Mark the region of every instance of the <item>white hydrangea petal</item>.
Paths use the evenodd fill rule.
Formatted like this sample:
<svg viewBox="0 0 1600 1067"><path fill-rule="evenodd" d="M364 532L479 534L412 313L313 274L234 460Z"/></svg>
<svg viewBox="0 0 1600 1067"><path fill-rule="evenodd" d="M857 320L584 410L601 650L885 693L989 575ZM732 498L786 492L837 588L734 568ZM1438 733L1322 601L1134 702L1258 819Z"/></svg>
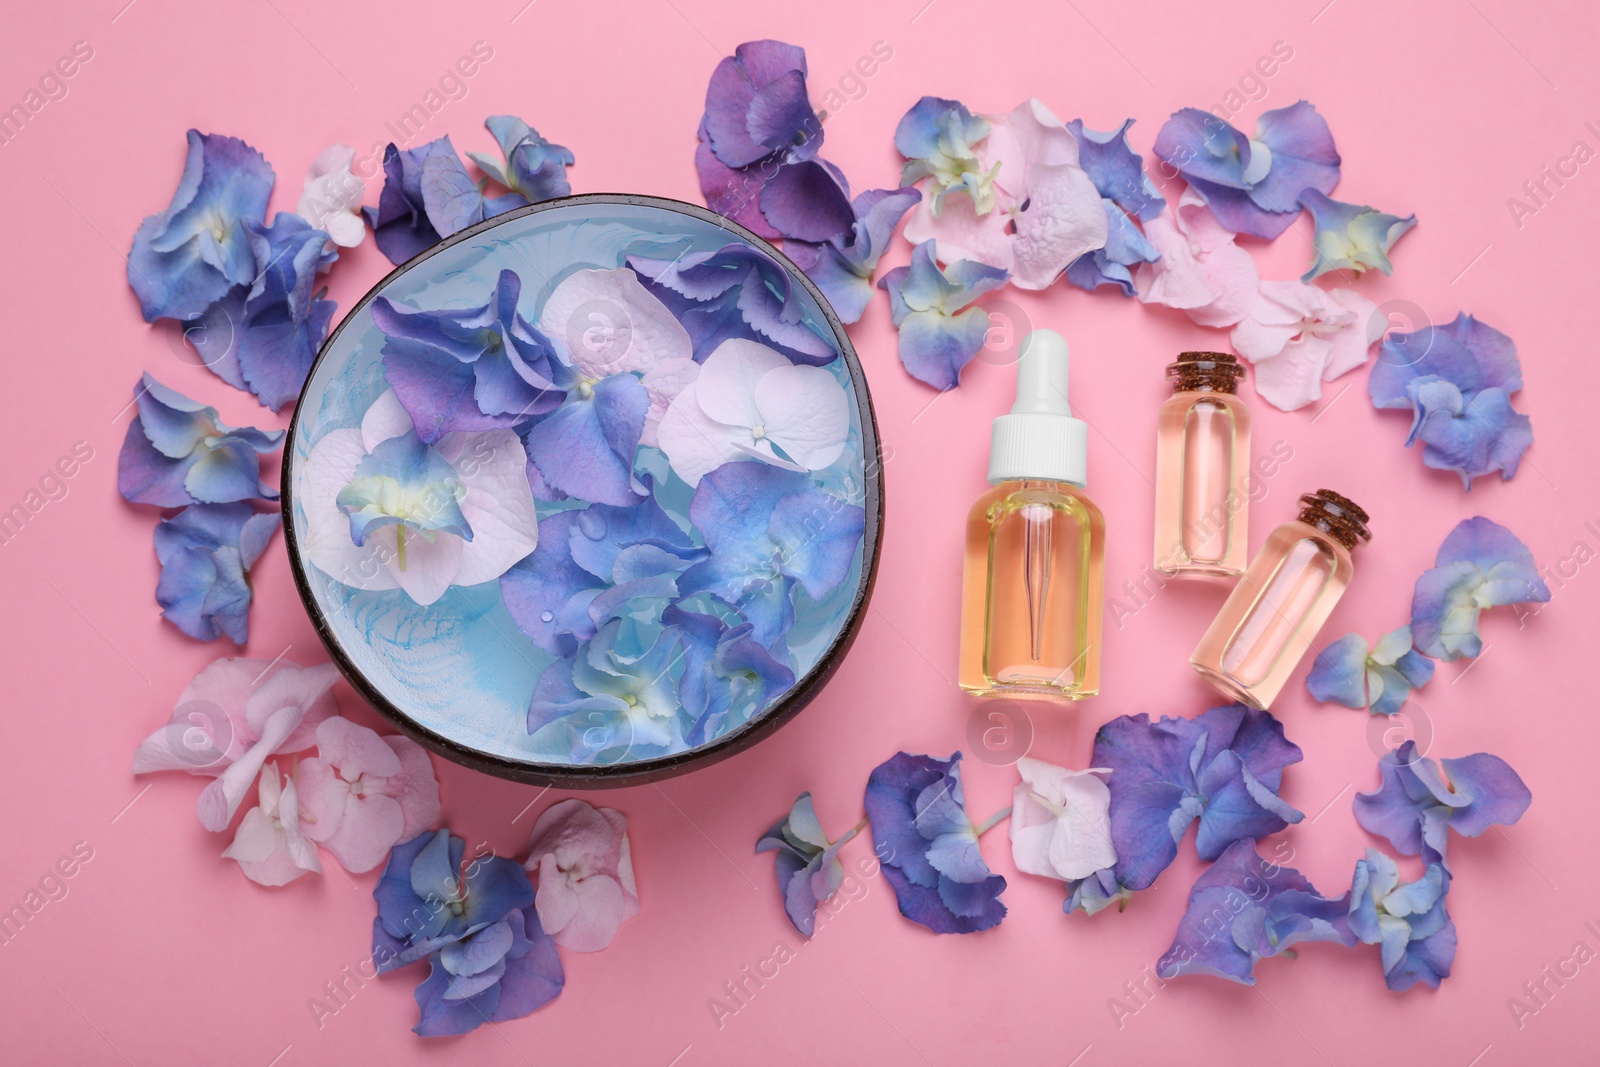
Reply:
<svg viewBox="0 0 1600 1067"><path fill-rule="evenodd" d="M830 465L842 454L849 431L849 405L845 392L831 372L819 367L788 365L769 370L756 384L754 398L764 436L779 447L796 463L809 470L820 470Z"/></svg>
<svg viewBox="0 0 1600 1067"><path fill-rule="evenodd" d="M561 281L546 300L536 326L549 339L560 357L589 377L598 378L618 373L644 371L663 360L692 358L692 343L686 330L661 302L644 288L633 270L625 267L613 269L578 270Z"/></svg>
<svg viewBox="0 0 1600 1067"><path fill-rule="evenodd" d="M508 429L485 432L447 434L437 445L438 451L456 469L467 492L460 507L474 535L470 542L463 542L459 572L453 576L453 584L473 585L494 580L536 548L538 531L535 503L526 473L526 453L516 433Z"/></svg>

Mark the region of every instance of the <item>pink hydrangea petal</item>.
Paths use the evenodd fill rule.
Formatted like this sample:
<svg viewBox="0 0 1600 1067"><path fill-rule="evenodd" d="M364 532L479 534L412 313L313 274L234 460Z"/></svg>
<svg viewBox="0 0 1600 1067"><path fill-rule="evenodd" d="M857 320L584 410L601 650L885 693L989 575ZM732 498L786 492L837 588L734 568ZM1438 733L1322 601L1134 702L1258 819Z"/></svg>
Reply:
<svg viewBox="0 0 1600 1067"><path fill-rule="evenodd" d="M260 739L238 759L205 787L196 803L201 824L215 833L226 829L266 760L293 731L304 715L304 709L292 705L281 708L269 716L262 730Z"/></svg>
<svg viewBox="0 0 1600 1067"><path fill-rule="evenodd" d="M1104 247L1109 232L1105 207L1093 182L1076 164L1052 165L1034 164L1029 171L1028 208L1017 215L1012 283L1023 289L1039 290L1053 284L1070 263L1088 251Z"/></svg>
<svg viewBox="0 0 1600 1067"><path fill-rule="evenodd" d="M606 875L595 875L570 884L576 904L569 919L557 929L548 931L559 946L576 952L594 952L605 948L613 941L621 924L628 916L625 896L617 880Z"/></svg>
<svg viewBox="0 0 1600 1067"><path fill-rule="evenodd" d="M542 927L564 946L579 951L593 951L610 943L619 924L638 912L638 901L624 815L611 809L599 809L572 798L552 806L542 814L533 831L527 867L538 872L537 905Z"/></svg>
<svg viewBox="0 0 1600 1067"><path fill-rule="evenodd" d="M441 811L439 787L430 756L424 748L409 738L397 735L388 735L382 739L400 761L401 771L383 783L383 790L400 804L404 818L404 825L399 840L408 840L439 822Z"/></svg>
<svg viewBox="0 0 1600 1067"><path fill-rule="evenodd" d="M366 452L370 452L383 441L410 433L414 428L413 421L392 388L380 395L369 407L363 417L360 429L362 445Z"/></svg>
<svg viewBox="0 0 1600 1067"><path fill-rule="evenodd" d="M360 775L367 774L385 778L399 773L401 769L400 759L376 732L341 716L336 716L321 723L315 732L319 759L337 767L342 776L351 782Z"/></svg>
<svg viewBox="0 0 1600 1067"><path fill-rule="evenodd" d="M326 841L337 832L350 792L350 785L340 774L334 765L319 756L301 760L296 771L304 833L313 841Z"/></svg>
<svg viewBox="0 0 1600 1067"><path fill-rule="evenodd" d="M274 762L262 777L259 792L260 804L246 813L233 841L223 853L223 857L235 859L246 877L260 884L271 886L284 885L309 872L320 872L321 866L314 847L301 834L298 827L295 785L292 778L280 786L280 771Z"/></svg>
<svg viewBox="0 0 1600 1067"><path fill-rule="evenodd" d="M1016 766L1022 779L1015 788L1010 832L1014 861L1023 872L1065 880L1081 879L1115 864L1117 857L1110 838L1109 791L1098 770L1073 771L1025 756Z"/></svg>
<svg viewBox="0 0 1600 1067"><path fill-rule="evenodd" d="M547 933L554 933L572 920L578 909L578 897L570 880L560 869L558 861L553 853L545 853L530 865L538 874L536 904L541 926Z"/></svg>
<svg viewBox="0 0 1600 1067"><path fill-rule="evenodd" d="M565 277L545 301L536 327L549 339L560 357L589 377L596 378L618 373L645 371L665 359L692 359L693 345L686 330L659 299L645 289L632 269L624 267L610 270L579 270Z"/></svg>
<svg viewBox="0 0 1600 1067"><path fill-rule="evenodd" d="M1285 412L1295 410L1320 398L1322 391L1322 374L1331 346L1326 339L1307 333L1286 345L1280 354L1254 364L1254 386L1257 394Z"/></svg>
<svg viewBox="0 0 1600 1067"><path fill-rule="evenodd" d="M390 796L379 794L364 796L347 794L342 815L335 832L323 841L324 846L348 872L361 873L374 869L386 859L392 847L404 838L405 816L399 802Z"/></svg>
<svg viewBox="0 0 1600 1067"><path fill-rule="evenodd" d="M1330 381L1365 364L1368 360L1372 343L1369 328L1378 312L1377 305L1358 292L1348 289L1334 289L1328 294L1336 304L1352 317L1350 321L1328 336L1331 348L1323 373L1323 381Z"/></svg>
<svg viewBox="0 0 1600 1067"><path fill-rule="evenodd" d="M660 423L673 400L691 383L696 380L700 372L700 365L691 358L676 358L661 360L644 372L640 380L651 400L640 440L640 444L650 447L659 447L658 431Z"/></svg>
<svg viewBox="0 0 1600 1067"><path fill-rule="evenodd" d="M495 580L534 550L537 544L538 525L534 499L526 473L526 453L517 434L509 428L485 432L450 434L439 440L438 451L456 468L467 491L460 508L474 534L471 542L460 541L460 563L452 584L473 585Z"/></svg>
<svg viewBox="0 0 1600 1067"><path fill-rule="evenodd" d="M284 707L298 707L304 712L293 731L283 739L273 751L287 753L299 751L315 743L318 726L338 711L330 690L340 677L338 669L331 662L304 668L291 664L281 664L271 673L264 677L246 703L246 716L251 725L259 730L269 717Z"/></svg>
<svg viewBox="0 0 1600 1067"><path fill-rule="evenodd" d="M914 246L932 238L936 242L935 255L940 264L948 264L965 259L974 260L992 267L1009 271L1014 265L1015 253L1011 237L1006 231L1010 218L1005 212L994 209L980 217L970 197L964 194L946 197L937 218L933 213L931 197L925 197L910 211L903 229L904 235Z"/></svg>

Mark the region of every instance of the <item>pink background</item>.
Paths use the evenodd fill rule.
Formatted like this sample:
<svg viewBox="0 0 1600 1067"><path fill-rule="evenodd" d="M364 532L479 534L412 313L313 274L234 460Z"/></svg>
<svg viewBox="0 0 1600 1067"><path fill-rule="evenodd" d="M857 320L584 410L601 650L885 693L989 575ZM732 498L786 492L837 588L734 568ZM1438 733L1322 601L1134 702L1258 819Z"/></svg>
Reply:
<svg viewBox="0 0 1600 1067"><path fill-rule="evenodd" d="M1576 673L1593 651L1600 580L1570 557L1600 548L1594 464L1593 259L1600 163L1590 163L1518 227L1506 201L1581 140L1600 149L1594 5L1483 0L1424 7L1367 0L1109 4L811 0L762 10L746 0L510 0L470 5L98 0L24 6L0 42L0 103L8 104L80 39L95 55L0 154L7 396L0 432L0 510L9 509L80 439L95 456L0 554L0 596L6 604L2 909L20 901L77 841L94 856L0 954L5 1057L12 1062L145 1064L383 1062L722 1064L767 1062L971 1063L980 1053L1039 1063L1271 1062L1501 1064L1592 1061L1600 964L1584 966L1518 1027L1507 1002L1584 942L1600 950L1592 795L1600 744L1592 685ZM1300 870L1337 893L1369 839L1349 814L1353 792L1374 788L1382 728L1429 737L1434 756L1493 750L1521 771L1536 799L1518 826L1454 844L1457 971L1438 992L1386 993L1375 949L1323 946L1262 965L1257 990L1193 978L1134 1002L1125 991L1168 945L1199 865L1187 841L1170 871L1123 914L1063 918L1060 884L1016 874L1002 827L983 843L991 865L1010 879L1005 924L977 937L937 937L900 919L882 876L869 878L807 947L785 921L756 835L805 788L835 834L856 820L866 774L890 753L964 750L975 705L954 687L961 518L982 485L989 424L1013 386L1003 355L972 365L960 391L938 398L899 368L884 300L854 329L886 444L889 517L878 589L858 644L824 696L757 750L665 784L587 796L629 816L644 910L603 954L565 954L567 991L534 1016L443 1043L414 1038L416 970L367 983L319 1026L307 1002L368 957L374 875L328 874L273 891L247 883L193 816L200 783L177 775L134 780L129 756L199 668L230 647L192 642L157 618L151 511L123 505L113 483L132 387L145 368L241 424L285 424L187 359L175 333L141 325L122 260L140 218L164 206L179 175L187 126L246 137L278 167L274 208L293 209L305 165L332 140L368 148L478 40L494 55L423 131L487 150L484 115L514 111L575 152L574 191L638 191L699 200L691 156L709 70L739 42L767 35L806 46L816 104L881 40L894 54L827 123L825 152L861 189L894 183L893 125L924 92L1000 112L1031 95L1102 130L1133 114L1139 150L1178 106L1215 107L1280 40L1294 52L1234 118L1248 131L1260 111L1310 97L1330 121L1346 164L1339 197L1421 217L1396 251L1397 277L1364 277L1358 288L1410 321L1469 310L1516 338L1529 384L1516 400L1538 435L1514 483L1484 480L1470 494L1402 448L1406 416L1372 410L1361 371L1333 384L1319 407L1285 415L1255 401L1257 453L1282 440L1295 452L1252 513L1252 543L1291 513L1298 492L1336 486L1372 511L1375 537L1323 639L1357 629L1372 639L1406 619L1411 585L1455 522L1476 512L1512 526L1559 583L1548 609L1522 626L1505 610L1484 622L1489 651L1474 665L1445 665L1398 724L1309 701L1299 672L1275 708L1307 758L1288 772L1284 794L1308 819L1283 835ZM1224 342L1177 313L1058 286L1043 294L999 293L997 318L1060 328L1074 347L1073 398L1092 430L1089 486L1109 521L1108 596L1138 576L1150 553L1155 413L1172 353ZM1083 767L1098 724L1122 712L1191 713L1220 701L1184 665L1220 594L1174 585L1107 629L1103 695L1078 707L1036 709L1034 755ZM447 823L470 841L519 855L537 811L557 797L438 762ZM280 538L258 567L249 656L324 659L294 592ZM720 1028L707 1003L782 943L798 951ZM330 284L343 312L389 268L370 242L338 264ZM979 819L1008 803L1015 771L968 757L968 799ZM1252 244L1266 277L1297 277L1310 257L1306 219L1272 245ZM345 713L378 724L342 684Z"/></svg>

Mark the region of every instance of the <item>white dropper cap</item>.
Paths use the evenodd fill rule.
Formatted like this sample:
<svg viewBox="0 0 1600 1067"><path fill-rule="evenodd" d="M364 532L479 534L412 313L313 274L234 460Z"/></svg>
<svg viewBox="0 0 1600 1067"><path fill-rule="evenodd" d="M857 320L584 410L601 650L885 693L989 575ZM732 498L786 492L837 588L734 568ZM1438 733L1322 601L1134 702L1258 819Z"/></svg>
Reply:
<svg viewBox="0 0 1600 1067"><path fill-rule="evenodd" d="M1086 482L1087 424L1071 415L1068 400L1068 347L1064 338L1055 330L1039 329L1030 333L1022 344L1018 364L1017 399L1010 413L994 419L988 483L1023 480L1063 481L1082 489Z"/></svg>

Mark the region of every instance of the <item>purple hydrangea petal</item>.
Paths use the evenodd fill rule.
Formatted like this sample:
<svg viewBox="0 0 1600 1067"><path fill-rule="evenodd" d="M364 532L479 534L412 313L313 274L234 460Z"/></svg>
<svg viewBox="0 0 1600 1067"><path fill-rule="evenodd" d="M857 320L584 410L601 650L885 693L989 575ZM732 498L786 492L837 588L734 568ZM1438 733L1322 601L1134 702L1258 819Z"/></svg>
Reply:
<svg viewBox="0 0 1600 1067"><path fill-rule="evenodd" d="M177 515L162 520L154 532L155 550L162 569L155 596L164 616L191 637L211 641L224 634L241 646L248 638L247 610L252 596L245 575L265 540L281 524L281 516L270 514L257 515L246 503L192 504ZM250 558L246 560L242 540L249 539Z"/></svg>
<svg viewBox="0 0 1600 1067"><path fill-rule="evenodd" d="M503 166L479 153L467 153L482 169L517 196L494 199L507 201L504 205L494 201L486 202L485 213L487 218L513 207L571 194L571 188L566 171L576 160L570 149L547 140L520 118L508 115L487 117L485 125L499 145L504 161Z"/></svg>
<svg viewBox="0 0 1600 1067"><path fill-rule="evenodd" d="M702 136L695 153L695 165L702 193L709 208L752 231L759 236L771 240L781 236L760 211L760 193L765 183L768 167L756 166L746 170L737 170L729 167L718 159L704 135L702 126Z"/></svg>
<svg viewBox="0 0 1600 1067"><path fill-rule="evenodd" d="M1339 181L1341 159L1326 121L1308 101L1301 100L1289 106L1264 112L1258 120L1256 140L1270 149L1273 161L1266 177L1251 186L1251 199L1265 211L1298 213L1300 196L1307 188L1329 194Z"/></svg>
<svg viewBox="0 0 1600 1067"><path fill-rule="evenodd" d="M858 321L873 296L872 277L881 256L889 245L896 227L905 213L921 199L921 192L911 187L895 190L869 190L857 196L852 205L856 220L851 230L826 243L812 244L796 241L786 243L786 251L822 291L842 321L848 324Z"/></svg>
<svg viewBox="0 0 1600 1067"><path fill-rule="evenodd" d="M1298 871L1264 860L1252 841L1240 840L1231 845L1195 882L1173 943L1157 962L1156 972L1164 980L1183 975L1206 974L1253 986L1255 980L1253 969L1257 961L1285 953L1295 944L1308 941L1328 941L1350 946L1356 942L1348 923L1349 893L1335 899L1322 896Z"/></svg>
<svg viewBox="0 0 1600 1067"><path fill-rule="evenodd" d="M724 58L713 71L707 90L703 127L706 141L718 160L729 168L742 168L781 153L795 159L812 159L823 138L821 124L807 102L805 52L801 48L771 39L741 43L733 56Z"/></svg>
<svg viewBox="0 0 1600 1067"><path fill-rule="evenodd" d="M1144 169L1142 157L1131 149L1126 133L1136 120L1129 118L1116 130L1104 132L1086 129L1081 119L1074 119L1066 125L1078 143L1079 163L1103 197L1112 201L1129 215L1148 221L1160 214L1166 202Z"/></svg>
<svg viewBox="0 0 1600 1067"><path fill-rule="evenodd" d="M1551 594L1528 548L1510 530L1480 516L1461 521L1442 544L1434 567L1419 577L1414 590L1410 626L1416 648L1426 656L1449 661L1478 656L1483 646L1478 629L1479 614L1487 608L1512 604L1548 602Z"/></svg>
<svg viewBox="0 0 1600 1067"><path fill-rule="evenodd" d="M538 467L546 483L558 491L600 503L631 506L643 498L636 490L632 469L650 402L647 392L637 377L625 373L607 377L592 386L589 397L575 395L529 428L526 439L529 456Z"/></svg>
<svg viewBox="0 0 1600 1067"><path fill-rule="evenodd" d="M1357 820L1368 831L1385 838L1404 855L1422 855L1427 863L1439 863L1448 871L1446 853L1448 830L1476 837L1492 825L1508 825L1517 821L1531 802L1531 791L1503 759L1484 753L1436 762L1418 754L1414 741L1407 741L1380 761L1381 785L1376 792L1358 794L1353 804Z"/></svg>
<svg viewBox="0 0 1600 1067"><path fill-rule="evenodd" d="M1317 656L1307 677L1307 687L1313 698L1319 701L1336 703L1349 708L1362 709L1368 706L1365 675L1368 651L1367 641L1358 634L1348 634L1327 645Z"/></svg>
<svg viewBox="0 0 1600 1067"><path fill-rule="evenodd" d="M138 415L130 425L118 461L118 490L129 502L171 507L200 503L228 503L256 498L276 500L277 492L261 482L258 456L278 448L284 432L231 427L219 421L216 409L191 400L145 373L136 394Z"/></svg>
<svg viewBox="0 0 1600 1067"><path fill-rule="evenodd" d="M187 132L188 152L182 177L168 209L146 218L137 231L128 259L128 277L147 323L162 318L195 319L233 286L250 283L257 269L245 229L247 223L263 221L274 180L272 169L257 151L236 138L202 134L192 129Z"/></svg>
<svg viewBox="0 0 1600 1067"><path fill-rule="evenodd" d="M782 237L815 243L833 240L850 231L855 221L847 185L838 169L822 160L810 160L782 166L763 186L759 198L761 213Z"/></svg>
<svg viewBox="0 0 1600 1067"><path fill-rule="evenodd" d="M1108 236L1104 247L1082 254L1067 267L1066 276L1068 282L1080 288L1091 291L1102 285L1113 284L1118 286L1124 296L1133 296L1136 291L1131 268L1143 263L1154 263L1161 258L1156 248L1134 224L1129 216L1110 199L1104 202L1108 221Z"/></svg>
<svg viewBox="0 0 1600 1067"><path fill-rule="evenodd" d="M1224 120L1197 108L1183 108L1173 114L1158 132L1153 148L1154 155L1178 170L1192 185L1197 178L1212 185L1242 190L1247 188L1245 174L1250 162L1252 151L1249 138Z"/></svg>

